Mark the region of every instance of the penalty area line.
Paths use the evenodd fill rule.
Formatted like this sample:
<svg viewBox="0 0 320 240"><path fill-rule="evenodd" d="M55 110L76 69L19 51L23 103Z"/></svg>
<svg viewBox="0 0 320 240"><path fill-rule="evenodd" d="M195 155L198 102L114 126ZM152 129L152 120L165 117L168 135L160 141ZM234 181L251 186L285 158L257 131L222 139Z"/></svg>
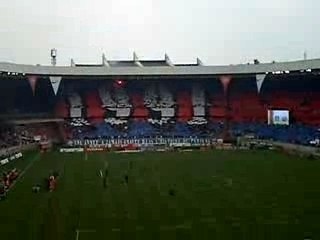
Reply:
<svg viewBox="0 0 320 240"><path fill-rule="evenodd" d="M97 230L89 229L76 229L76 236L75 240L79 240L80 234L81 233L95 233L96 231Z"/></svg>

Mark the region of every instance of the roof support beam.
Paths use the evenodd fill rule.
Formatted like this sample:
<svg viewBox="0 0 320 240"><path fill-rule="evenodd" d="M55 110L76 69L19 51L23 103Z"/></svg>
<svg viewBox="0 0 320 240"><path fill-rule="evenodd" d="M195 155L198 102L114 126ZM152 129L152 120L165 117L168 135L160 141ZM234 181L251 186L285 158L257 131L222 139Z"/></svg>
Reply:
<svg viewBox="0 0 320 240"><path fill-rule="evenodd" d="M200 58L198 58L196 59L197 65L202 66L204 65Z"/></svg>
<svg viewBox="0 0 320 240"><path fill-rule="evenodd" d="M136 65L140 67L143 67L143 65L139 60L138 56L137 56L136 52L133 52L133 60Z"/></svg>
<svg viewBox="0 0 320 240"><path fill-rule="evenodd" d="M71 58L70 65L71 67L75 67L75 63L73 58Z"/></svg>
<svg viewBox="0 0 320 240"><path fill-rule="evenodd" d="M174 65L170 59L167 53L165 53L165 60L166 62L169 66L173 67Z"/></svg>
<svg viewBox="0 0 320 240"><path fill-rule="evenodd" d="M108 67L110 67L110 65L106 57L105 53L103 53L102 56L102 65Z"/></svg>

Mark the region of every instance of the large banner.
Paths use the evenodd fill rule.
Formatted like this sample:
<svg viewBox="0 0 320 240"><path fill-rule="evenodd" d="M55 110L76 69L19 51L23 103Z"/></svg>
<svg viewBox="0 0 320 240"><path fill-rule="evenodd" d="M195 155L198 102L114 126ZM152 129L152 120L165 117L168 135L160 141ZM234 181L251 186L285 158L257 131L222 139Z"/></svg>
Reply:
<svg viewBox="0 0 320 240"><path fill-rule="evenodd" d="M79 108L70 108L70 117L73 118L81 118L82 116L82 108L78 107Z"/></svg>
<svg viewBox="0 0 320 240"><path fill-rule="evenodd" d="M56 96L60 85L60 83L62 79L62 77L58 76L50 76L50 78L49 76L50 80L53 90L55 94Z"/></svg>
<svg viewBox="0 0 320 240"><path fill-rule="evenodd" d="M31 75L32 76L28 76L28 80L31 88L32 90L33 95L35 94L35 90L37 81L38 80L37 76Z"/></svg>
<svg viewBox="0 0 320 240"><path fill-rule="evenodd" d="M227 75L223 75L225 76L221 76L220 79L220 80L223 86L224 93L227 94L229 85L231 81L231 76Z"/></svg>
<svg viewBox="0 0 320 240"><path fill-rule="evenodd" d="M263 85L264 80L266 76L266 74L257 74L256 77L256 81L257 89L258 93L260 93L262 85Z"/></svg>

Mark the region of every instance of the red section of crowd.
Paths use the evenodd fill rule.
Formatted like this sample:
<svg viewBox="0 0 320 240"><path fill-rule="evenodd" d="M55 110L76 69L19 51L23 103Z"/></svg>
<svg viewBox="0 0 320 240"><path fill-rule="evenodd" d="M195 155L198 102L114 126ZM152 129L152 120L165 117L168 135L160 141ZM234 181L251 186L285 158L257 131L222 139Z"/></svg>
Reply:
<svg viewBox="0 0 320 240"><path fill-rule="evenodd" d="M17 169L12 169L11 171L5 172L3 174L1 181L4 187L4 191L5 190L9 189L12 184L13 184L15 180L16 181L20 173L19 172ZM0 191L1 193L1 189Z"/></svg>

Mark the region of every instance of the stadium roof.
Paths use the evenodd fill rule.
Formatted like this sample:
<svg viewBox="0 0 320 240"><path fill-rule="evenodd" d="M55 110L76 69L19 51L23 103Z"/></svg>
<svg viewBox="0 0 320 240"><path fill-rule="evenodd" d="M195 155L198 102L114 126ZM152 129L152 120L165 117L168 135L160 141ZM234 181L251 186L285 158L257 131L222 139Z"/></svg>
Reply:
<svg viewBox="0 0 320 240"><path fill-rule="evenodd" d="M166 54L165 60L140 60L136 57L130 61L108 61L100 65L78 64L71 66L50 66L28 65L9 63L0 63L0 72L4 73L8 73L32 75L57 76L167 76L200 75L254 74L261 73L302 71L311 70L320 70L320 59L304 60L287 62L271 63L249 64L230 65L220 66L206 66L202 64L201 60L197 59L197 63L193 64L180 64L174 65Z"/></svg>

